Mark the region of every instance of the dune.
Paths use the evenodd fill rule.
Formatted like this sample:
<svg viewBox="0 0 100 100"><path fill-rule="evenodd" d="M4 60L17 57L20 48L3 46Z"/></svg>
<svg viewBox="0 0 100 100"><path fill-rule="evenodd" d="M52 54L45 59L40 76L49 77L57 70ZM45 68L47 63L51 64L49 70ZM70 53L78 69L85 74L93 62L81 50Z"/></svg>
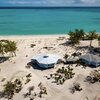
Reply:
<svg viewBox="0 0 100 100"><path fill-rule="evenodd" d="M59 64L57 65L53 68L45 70L34 69L33 67L29 68L26 68L28 62L29 63L31 61L32 57L38 54L43 53L49 53L59 55L63 60L63 58L66 53L69 55L70 55L76 51L75 47L74 47L67 45L66 46L66 41L68 41L68 36L62 35L50 35L45 36L0 36L0 39L14 40L17 44L17 46L16 57L13 57L6 61L2 63L0 63L0 67L1 71L0 72L0 92L3 88L3 86L7 81L14 80L14 78L21 78L23 82L23 88L19 93L14 96L13 100L29 100L29 96L28 98L24 98L23 94L27 93L28 89L30 86L34 86L35 88L36 89L32 92L34 95L35 91L38 95L39 91L39 86L38 86L40 82L42 83L45 88L46 86L47 91L47 95L43 95L42 99L41 97L40 99L37 95L34 100L100 100L100 82L94 84L90 84L86 82L84 82L86 76L88 76L92 70L99 69L100 69L100 67L94 68L94 69L90 67L83 68L82 66L75 67L75 64L72 65L73 70L75 74L73 78L65 81L66 82L62 85L58 85L54 83L52 83L52 79L47 79L46 76L48 76L49 78L50 74L51 74L56 72L58 68L65 67L67 67L67 65ZM76 91L73 95L70 91L70 87L74 86L73 85L73 83L80 83L81 86L83 90L79 92L80 91ZM78 45L76 46L80 47L89 46L90 41L80 41L82 42ZM32 76L30 77L31 81L29 83L25 84L24 84L26 79L26 75L29 74L30 72ZM89 51L86 49L77 50L83 54L87 53ZM92 45L97 48L98 44L97 40L94 40ZM7 100L4 98L0 98L0 100ZM31 47L31 44L35 44L34 47ZM1 81L4 77L5 79L2 83ZM65 37L63 38L60 37Z"/></svg>

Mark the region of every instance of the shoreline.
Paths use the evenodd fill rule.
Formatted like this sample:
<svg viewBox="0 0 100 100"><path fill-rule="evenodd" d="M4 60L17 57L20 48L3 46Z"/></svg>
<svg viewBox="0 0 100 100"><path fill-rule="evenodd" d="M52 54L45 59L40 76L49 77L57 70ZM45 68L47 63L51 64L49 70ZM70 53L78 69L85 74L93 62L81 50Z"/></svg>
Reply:
<svg viewBox="0 0 100 100"><path fill-rule="evenodd" d="M53 34L55 35L14 35L6 36L8 35L1 36L0 34L0 39L16 39L14 38L19 39L25 38L25 39L38 38L50 38L63 37L68 37L68 35L66 34L55 34L57 35Z"/></svg>
<svg viewBox="0 0 100 100"><path fill-rule="evenodd" d="M19 39L25 38L24 39L38 38L51 38L64 37L68 38L69 36L67 33L65 34L43 34L31 35L32 34L26 35L0 35L0 39L3 39L1 38L6 39L16 39L14 38ZM100 34L100 32L97 32L97 34ZM88 34L87 32L86 34Z"/></svg>

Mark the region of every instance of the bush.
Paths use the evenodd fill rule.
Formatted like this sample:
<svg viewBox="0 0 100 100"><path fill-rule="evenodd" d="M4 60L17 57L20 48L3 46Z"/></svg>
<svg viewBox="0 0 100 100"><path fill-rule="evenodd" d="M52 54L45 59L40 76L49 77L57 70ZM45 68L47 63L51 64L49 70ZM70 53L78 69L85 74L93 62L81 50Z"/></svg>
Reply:
<svg viewBox="0 0 100 100"><path fill-rule="evenodd" d="M32 48L37 45L35 44L31 44L31 48Z"/></svg>
<svg viewBox="0 0 100 100"><path fill-rule="evenodd" d="M100 82L100 71L96 70L95 70L91 72L89 77L88 75L85 80L86 82L93 83Z"/></svg>
<svg viewBox="0 0 100 100"><path fill-rule="evenodd" d="M15 53L17 49L16 42L7 40L0 40L0 52L3 56L5 53L9 53L13 56L16 56L16 53Z"/></svg>
<svg viewBox="0 0 100 100"><path fill-rule="evenodd" d="M74 91L82 91L82 88L81 88L79 83L75 83L74 82L73 87L70 88L72 94L76 92Z"/></svg>
<svg viewBox="0 0 100 100"><path fill-rule="evenodd" d="M70 79L74 77L75 73L73 73L73 69L68 66L67 68L63 67L58 69L56 72L57 73L51 74L50 73L50 77L54 79L57 84L57 85L62 84L68 79Z"/></svg>
<svg viewBox="0 0 100 100"><path fill-rule="evenodd" d="M13 97L15 93L19 93L20 92L22 88L22 84L20 80L18 79L17 78L14 82L8 81L4 86L3 94L5 98L9 99L7 100L11 99L12 100Z"/></svg>

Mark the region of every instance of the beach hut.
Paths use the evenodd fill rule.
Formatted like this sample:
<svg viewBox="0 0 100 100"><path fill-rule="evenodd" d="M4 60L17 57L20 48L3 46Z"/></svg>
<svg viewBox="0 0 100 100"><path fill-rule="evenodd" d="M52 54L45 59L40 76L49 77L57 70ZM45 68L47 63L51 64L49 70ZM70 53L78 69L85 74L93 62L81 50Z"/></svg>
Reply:
<svg viewBox="0 0 100 100"><path fill-rule="evenodd" d="M56 55L50 54L42 54L35 56L32 58L32 62L38 64L39 67L46 68L54 67L54 65L58 63L60 61L60 57Z"/></svg>
<svg viewBox="0 0 100 100"><path fill-rule="evenodd" d="M82 56L81 55L80 60L89 65L91 65L96 66L94 67L100 66L100 57L96 55L91 54L87 54Z"/></svg>
<svg viewBox="0 0 100 100"><path fill-rule="evenodd" d="M66 64L74 64L80 59L76 58L69 58L63 63Z"/></svg>

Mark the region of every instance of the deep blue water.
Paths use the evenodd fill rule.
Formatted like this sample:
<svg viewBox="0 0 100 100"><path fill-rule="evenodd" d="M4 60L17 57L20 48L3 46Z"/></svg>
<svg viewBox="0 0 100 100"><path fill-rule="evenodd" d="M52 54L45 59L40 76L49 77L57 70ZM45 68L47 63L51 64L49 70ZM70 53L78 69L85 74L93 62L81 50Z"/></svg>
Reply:
<svg viewBox="0 0 100 100"><path fill-rule="evenodd" d="M34 8L15 8L11 7L13 8L0 8L0 35L26 35L47 34L66 34L71 30L73 30L77 28L79 29L83 29L87 32L93 30L97 30L95 31L100 32L100 8L98 7L94 8L90 7L83 7L85 8L79 7L78 8L72 7L67 8L69 7L58 8L60 7L54 8Z"/></svg>

